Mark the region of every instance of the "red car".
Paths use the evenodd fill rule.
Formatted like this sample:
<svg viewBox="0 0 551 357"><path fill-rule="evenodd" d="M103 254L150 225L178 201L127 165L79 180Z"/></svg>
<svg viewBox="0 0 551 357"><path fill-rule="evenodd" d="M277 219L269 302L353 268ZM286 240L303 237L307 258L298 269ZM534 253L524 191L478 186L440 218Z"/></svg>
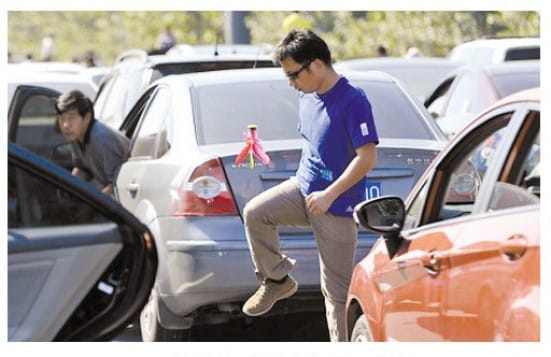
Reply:
<svg viewBox="0 0 551 357"><path fill-rule="evenodd" d="M488 109L465 127L435 159L405 200L390 195L362 202L355 209L354 217L359 224L382 235L367 255L356 265L349 290L346 308L348 337L353 341L540 341L540 149L540 89L530 89L505 98Z"/></svg>

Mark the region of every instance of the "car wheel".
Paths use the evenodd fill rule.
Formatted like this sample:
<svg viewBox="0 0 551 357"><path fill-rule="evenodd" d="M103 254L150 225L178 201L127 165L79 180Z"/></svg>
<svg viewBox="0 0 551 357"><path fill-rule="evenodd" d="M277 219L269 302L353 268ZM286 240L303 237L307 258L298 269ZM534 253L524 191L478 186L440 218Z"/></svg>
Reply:
<svg viewBox="0 0 551 357"><path fill-rule="evenodd" d="M164 328L159 322L158 313L158 303L157 299L158 297L156 288L153 288L150 295L149 300L142 310L140 316L140 327L142 339L145 342L179 341L187 340L190 334L190 329L181 329L177 330Z"/></svg>
<svg viewBox="0 0 551 357"><path fill-rule="evenodd" d="M368 324L366 316L362 314L356 321L353 328L351 335L350 342L369 342L373 341Z"/></svg>

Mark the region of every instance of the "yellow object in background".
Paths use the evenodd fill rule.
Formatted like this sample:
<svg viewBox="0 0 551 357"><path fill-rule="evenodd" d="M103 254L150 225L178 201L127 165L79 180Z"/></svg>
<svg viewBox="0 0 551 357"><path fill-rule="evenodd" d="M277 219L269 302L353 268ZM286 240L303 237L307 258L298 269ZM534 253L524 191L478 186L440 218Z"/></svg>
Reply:
<svg viewBox="0 0 551 357"><path fill-rule="evenodd" d="M311 29L312 26L309 20L304 17L305 16L300 15L298 11L294 11L293 13L289 15L283 20L281 28L285 33L292 29Z"/></svg>

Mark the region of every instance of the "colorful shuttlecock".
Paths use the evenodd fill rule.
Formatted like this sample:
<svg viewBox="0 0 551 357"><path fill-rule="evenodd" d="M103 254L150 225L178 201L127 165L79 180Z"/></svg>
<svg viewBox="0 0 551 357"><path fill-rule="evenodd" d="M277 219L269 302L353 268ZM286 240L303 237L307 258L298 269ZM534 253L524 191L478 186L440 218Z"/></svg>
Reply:
<svg viewBox="0 0 551 357"><path fill-rule="evenodd" d="M251 169L255 167L254 157L258 158L262 163L266 165L270 163L271 159L264 150L256 134L257 125L248 125L248 131L245 137L245 146L236 158L235 165L238 166L248 155L250 164L249 166Z"/></svg>

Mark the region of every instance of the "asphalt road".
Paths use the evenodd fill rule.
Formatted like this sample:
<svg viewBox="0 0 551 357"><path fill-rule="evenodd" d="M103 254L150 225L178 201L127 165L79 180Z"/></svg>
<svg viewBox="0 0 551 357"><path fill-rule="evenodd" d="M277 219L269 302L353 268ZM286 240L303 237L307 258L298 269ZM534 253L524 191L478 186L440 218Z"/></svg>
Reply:
<svg viewBox="0 0 551 357"><path fill-rule="evenodd" d="M198 342L311 342L322 342L329 341L324 314L319 312L309 312L307 313L301 313L276 316L265 318L260 317L251 319L246 321L242 320L238 320L223 324L193 328L191 332L191 340ZM139 323L135 323L128 326L113 342L134 342L141 341L141 337Z"/></svg>

